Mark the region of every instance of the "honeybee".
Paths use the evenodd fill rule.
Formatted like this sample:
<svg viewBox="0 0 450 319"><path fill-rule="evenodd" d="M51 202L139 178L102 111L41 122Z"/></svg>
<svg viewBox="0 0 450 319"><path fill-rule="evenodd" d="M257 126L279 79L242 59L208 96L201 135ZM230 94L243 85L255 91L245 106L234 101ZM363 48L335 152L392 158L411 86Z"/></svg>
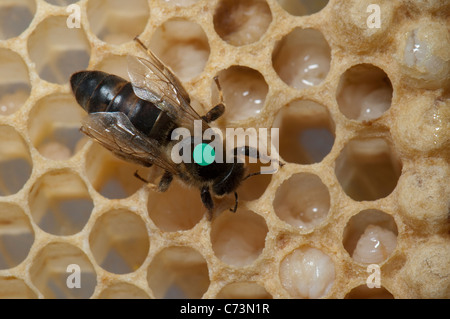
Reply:
<svg viewBox="0 0 450 319"><path fill-rule="evenodd" d="M120 158L148 167L154 164L165 171L159 182L157 189L162 192L167 190L174 177L179 178L187 184L198 188L204 205L211 215L214 207L212 195L219 196L234 193L235 205L229 210L236 212L238 204L238 196L236 190L245 177L245 168L242 162L237 161L237 153L234 161L220 162L214 161L208 165L200 165L194 160L177 164L171 159L171 150L176 142L170 138L174 129L183 127L193 131L195 121L200 119L203 132L209 128L208 124L219 118L225 110L219 82L215 79L221 98L219 103L202 117L190 106L190 97L177 78L137 37L135 40L147 54L149 59L128 55L128 72L131 82L117 76L99 71L82 71L72 74L70 81L73 93L77 101L89 114L82 124L81 131ZM193 150L201 141L192 139L190 142ZM244 147L244 156L250 150ZM136 173L136 177L146 181Z"/></svg>

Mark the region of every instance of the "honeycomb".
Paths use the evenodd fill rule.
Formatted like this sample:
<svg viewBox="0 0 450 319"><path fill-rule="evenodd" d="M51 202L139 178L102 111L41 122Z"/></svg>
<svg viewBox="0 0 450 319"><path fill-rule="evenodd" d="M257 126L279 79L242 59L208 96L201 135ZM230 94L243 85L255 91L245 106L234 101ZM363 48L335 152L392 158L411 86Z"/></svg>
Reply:
<svg viewBox="0 0 450 319"><path fill-rule="evenodd" d="M450 298L450 101L450 2L443 0L332 0L328 1L286 0L0 0L0 298ZM127 78L127 54L143 54L132 40L137 35L177 74L193 100L193 107L202 115L219 100L213 77L219 75L227 108L224 116L214 124L219 127L278 128L279 154L285 164L276 174L251 177L239 187L239 211L229 212L234 197L215 199L217 208L210 221L197 190L175 181L166 193L156 193L132 175L136 171L154 181L162 174L157 168L142 168L118 159L79 132L80 121L86 115L73 98L68 82L71 73L85 69L101 70ZM79 287L68 287L68 277L79 270ZM378 270L378 286L370 289L369 284ZM250 173L259 170L263 163L249 164Z"/></svg>

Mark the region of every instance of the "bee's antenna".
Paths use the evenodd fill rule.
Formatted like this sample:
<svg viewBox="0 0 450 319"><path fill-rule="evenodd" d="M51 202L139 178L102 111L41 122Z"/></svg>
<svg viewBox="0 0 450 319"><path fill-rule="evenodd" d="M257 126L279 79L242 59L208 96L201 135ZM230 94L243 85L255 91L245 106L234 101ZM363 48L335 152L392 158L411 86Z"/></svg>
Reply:
<svg viewBox="0 0 450 319"><path fill-rule="evenodd" d="M259 172L256 172L249 174L245 177L244 177L242 181L244 181L250 177L260 175L263 173L261 171L257 171ZM285 163L278 161L278 164L281 166L279 167L283 167L285 164Z"/></svg>
<svg viewBox="0 0 450 319"><path fill-rule="evenodd" d="M259 171L260 172L257 172L249 174L245 177L244 177L242 181L244 181L250 177L255 176L263 174Z"/></svg>

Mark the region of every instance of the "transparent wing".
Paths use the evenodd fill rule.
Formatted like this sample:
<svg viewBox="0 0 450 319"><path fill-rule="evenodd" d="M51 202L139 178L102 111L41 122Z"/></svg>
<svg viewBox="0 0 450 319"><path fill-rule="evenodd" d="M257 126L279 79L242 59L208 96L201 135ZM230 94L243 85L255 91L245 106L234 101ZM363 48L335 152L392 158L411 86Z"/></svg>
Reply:
<svg viewBox="0 0 450 319"><path fill-rule="evenodd" d="M176 76L149 50L147 50L149 60L134 56L128 56L128 71L135 94L140 98L154 103L157 107L166 112L177 122L182 126L187 127L193 126L193 120L202 120L204 129L210 127L202 119L199 115L190 105L190 100L189 96Z"/></svg>
<svg viewBox="0 0 450 319"><path fill-rule="evenodd" d="M99 112L89 114L89 116L83 120L82 132L99 142L104 147L123 159L147 166L154 164L174 174L178 173L177 166L167 157L166 153L162 151L160 146L157 141L148 138L140 133L133 125L125 114L121 112Z"/></svg>

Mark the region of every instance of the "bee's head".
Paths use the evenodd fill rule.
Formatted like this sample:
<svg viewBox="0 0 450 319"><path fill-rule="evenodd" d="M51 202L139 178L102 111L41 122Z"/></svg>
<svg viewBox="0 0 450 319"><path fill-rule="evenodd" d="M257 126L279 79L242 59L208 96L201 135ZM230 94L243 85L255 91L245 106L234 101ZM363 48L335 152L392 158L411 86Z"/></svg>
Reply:
<svg viewBox="0 0 450 319"><path fill-rule="evenodd" d="M212 191L217 195L222 195L234 192L237 189L244 177L245 170L244 163L234 162L229 164L228 169L225 173L215 180L212 186Z"/></svg>

